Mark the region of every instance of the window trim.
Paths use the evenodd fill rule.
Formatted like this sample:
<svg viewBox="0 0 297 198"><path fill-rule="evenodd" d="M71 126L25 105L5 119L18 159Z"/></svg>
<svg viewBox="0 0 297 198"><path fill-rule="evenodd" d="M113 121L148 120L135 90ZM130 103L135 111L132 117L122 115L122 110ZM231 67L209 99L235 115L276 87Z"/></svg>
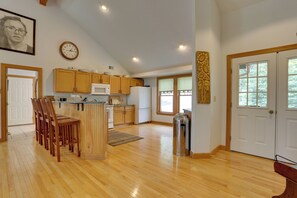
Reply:
<svg viewBox="0 0 297 198"><path fill-rule="evenodd" d="M156 94L156 99L157 103L156 108L156 113L157 115L172 116L179 112L179 97L177 89L177 79L181 77L192 77L192 74L190 73L186 74L176 75L171 76L167 76L157 77L157 81ZM162 112L160 110L160 101L161 97L159 94L159 80L161 79L173 79L174 84L173 87L173 111L172 113Z"/></svg>

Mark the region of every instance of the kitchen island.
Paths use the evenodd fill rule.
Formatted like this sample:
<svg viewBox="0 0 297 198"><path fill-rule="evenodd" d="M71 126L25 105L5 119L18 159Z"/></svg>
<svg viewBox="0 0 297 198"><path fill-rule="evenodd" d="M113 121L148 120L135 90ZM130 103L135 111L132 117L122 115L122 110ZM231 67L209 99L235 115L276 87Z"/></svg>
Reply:
<svg viewBox="0 0 297 198"><path fill-rule="evenodd" d="M107 131L107 114L105 106L105 103L85 102L71 103L73 102L62 102L56 101L54 103L54 107L57 114L61 114L67 116L76 118L80 120L80 127L79 131L80 137L80 150L82 159L93 160L104 160L107 156L107 140L108 136Z"/></svg>

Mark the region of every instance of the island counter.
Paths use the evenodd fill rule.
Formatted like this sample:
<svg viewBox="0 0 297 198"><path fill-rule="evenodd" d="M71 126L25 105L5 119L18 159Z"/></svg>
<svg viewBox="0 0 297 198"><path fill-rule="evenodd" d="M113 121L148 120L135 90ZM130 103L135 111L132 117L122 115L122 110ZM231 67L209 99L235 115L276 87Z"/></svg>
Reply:
<svg viewBox="0 0 297 198"><path fill-rule="evenodd" d="M105 103L98 103L82 102L78 103L62 102L53 102L56 113L67 116L76 118L80 120L80 127L79 131L80 137L80 144L81 158L88 160L104 160L107 156L107 140L108 136L107 131L107 114L105 106Z"/></svg>

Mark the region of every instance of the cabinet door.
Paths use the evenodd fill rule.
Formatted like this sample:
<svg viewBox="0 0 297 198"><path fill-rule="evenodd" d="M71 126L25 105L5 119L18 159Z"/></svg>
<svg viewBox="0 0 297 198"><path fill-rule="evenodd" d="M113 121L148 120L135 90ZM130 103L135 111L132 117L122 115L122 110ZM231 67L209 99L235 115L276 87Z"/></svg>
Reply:
<svg viewBox="0 0 297 198"><path fill-rule="evenodd" d="M54 91L57 92L71 93L74 92L75 82L75 71L72 70L56 69L54 71Z"/></svg>
<svg viewBox="0 0 297 198"><path fill-rule="evenodd" d="M110 76L110 92L111 94L115 94L120 93L121 83L121 78L116 76Z"/></svg>
<svg viewBox="0 0 297 198"><path fill-rule="evenodd" d="M144 86L144 80L142 79L133 79L135 78L131 79L131 86L130 84L131 87L138 86Z"/></svg>
<svg viewBox="0 0 297 198"><path fill-rule="evenodd" d="M92 81L90 82L95 83L102 83L100 82L101 78L101 75L100 74L92 73Z"/></svg>
<svg viewBox="0 0 297 198"><path fill-rule="evenodd" d="M121 77L121 93L124 94L130 94L130 78Z"/></svg>
<svg viewBox="0 0 297 198"><path fill-rule="evenodd" d="M144 86L144 80L142 79L136 79L136 86Z"/></svg>
<svg viewBox="0 0 297 198"><path fill-rule="evenodd" d="M105 74L101 75L101 83L106 84L110 84L110 76L108 75L103 75Z"/></svg>
<svg viewBox="0 0 297 198"><path fill-rule="evenodd" d="M114 116L114 125L120 125L124 124L125 119L124 118L124 107L114 107L114 114L113 112Z"/></svg>
<svg viewBox="0 0 297 198"><path fill-rule="evenodd" d="M75 83L76 87L75 92L80 93L90 93L91 91L91 74L86 72L76 72L76 85Z"/></svg>
<svg viewBox="0 0 297 198"><path fill-rule="evenodd" d="M135 110L134 106L126 106L125 109L125 124L129 124L134 123L134 120Z"/></svg>

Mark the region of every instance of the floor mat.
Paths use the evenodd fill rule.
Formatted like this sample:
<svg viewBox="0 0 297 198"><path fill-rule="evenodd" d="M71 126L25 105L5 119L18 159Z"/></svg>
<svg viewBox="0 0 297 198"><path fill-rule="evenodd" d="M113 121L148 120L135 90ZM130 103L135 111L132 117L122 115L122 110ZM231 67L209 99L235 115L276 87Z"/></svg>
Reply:
<svg viewBox="0 0 297 198"><path fill-rule="evenodd" d="M125 133L117 131L111 130L113 131L109 131L108 136L108 144L112 146L115 146L127 143L138 140L143 139L143 137L141 137Z"/></svg>

